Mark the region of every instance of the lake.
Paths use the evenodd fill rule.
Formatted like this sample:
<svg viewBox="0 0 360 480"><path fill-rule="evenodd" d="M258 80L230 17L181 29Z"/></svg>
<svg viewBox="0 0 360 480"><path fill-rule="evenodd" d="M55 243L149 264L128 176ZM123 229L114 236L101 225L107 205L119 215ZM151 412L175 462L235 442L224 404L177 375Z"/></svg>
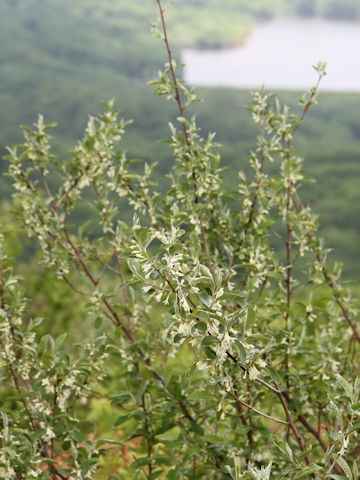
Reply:
<svg viewBox="0 0 360 480"><path fill-rule="evenodd" d="M262 85L270 89L280 89L303 90L316 83L317 75L311 67L319 61L326 61L328 75L322 80L321 90L360 92L360 22L339 22L320 19L276 19L256 25L242 47L228 48L216 50L185 49L182 53L182 60L185 65L185 78L191 85L206 86L217 86L241 88L255 88Z"/></svg>

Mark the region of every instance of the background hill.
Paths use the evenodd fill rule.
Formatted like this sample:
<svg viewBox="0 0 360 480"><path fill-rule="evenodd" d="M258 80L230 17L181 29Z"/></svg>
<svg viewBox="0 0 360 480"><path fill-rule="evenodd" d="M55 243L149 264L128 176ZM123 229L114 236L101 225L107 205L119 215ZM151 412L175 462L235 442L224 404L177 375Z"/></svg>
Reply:
<svg viewBox="0 0 360 480"><path fill-rule="evenodd" d="M158 173L160 185L169 166L168 148L155 142L168 134L167 123L177 114L170 106L153 97L147 83L166 60L163 45L149 34L150 24L157 16L156 4L147 0L127 1L63 0L4 0L1 7L0 26L0 76L0 150L21 140L20 124L32 125L41 111L48 123L56 121L58 126L54 133L55 150L61 157L72 147L74 140L81 137L88 115L102 110L102 100L114 97L124 117L135 119L125 138L130 156L159 162ZM316 177L317 183L307 185L304 191L305 199L312 199L314 208L322 217L322 231L328 243L336 249L335 258L344 260L347 272L355 278L360 265L360 190L358 186L360 139L360 95L326 93L318 107L313 108L298 135L297 145L305 158L309 176ZM168 10L169 33L178 59L183 46L217 47L241 43L255 22L276 15L319 15L330 18L360 19L360 5L358 1L342 0L272 0L222 0L181 0ZM223 163L237 170L247 168L249 152L254 147L256 131L249 114L242 106L250 102L248 92L222 89L201 89L199 93L206 102L197 106L198 116L203 129L217 132L217 139L222 145ZM11 190L6 180L1 178L1 199L9 198ZM295 105L300 93L280 94L286 102ZM6 171L7 164L2 161L1 170Z"/></svg>

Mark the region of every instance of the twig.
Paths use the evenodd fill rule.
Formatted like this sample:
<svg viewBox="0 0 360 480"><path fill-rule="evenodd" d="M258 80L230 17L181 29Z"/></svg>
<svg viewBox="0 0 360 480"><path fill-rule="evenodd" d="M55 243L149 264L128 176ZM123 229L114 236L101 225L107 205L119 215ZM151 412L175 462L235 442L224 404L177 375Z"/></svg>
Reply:
<svg viewBox="0 0 360 480"><path fill-rule="evenodd" d="M176 72L175 72L172 52L169 44L166 25L164 14L164 11L162 7L161 0L157 0L158 5L160 13L161 21L163 32L163 37L166 48L169 61L169 64L173 81L175 90L175 99L177 103L181 117L185 119L184 108L181 99ZM203 228L201 215L199 216L201 236L204 251L209 258L209 251L206 239L204 227ZM194 194L194 203L197 204L199 203L199 199L195 168L192 168L192 174ZM187 146L190 146L191 142L190 136L187 128L184 122L182 122L182 126L184 134L185 139ZM208 266L211 272L212 271L211 260L208 258Z"/></svg>
<svg viewBox="0 0 360 480"><path fill-rule="evenodd" d="M301 451L304 452L305 448L301 437L292 419L289 409L282 393L278 387L276 383L275 383L277 394L283 407L288 423L288 424L294 435L299 446ZM308 465L312 464L311 463L308 455L306 454L304 457L305 463ZM315 475L311 475L314 477L315 479Z"/></svg>
<svg viewBox="0 0 360 480"><path fill-rule="evenodd" d="M225 390L228 394L232 396L236 403L243 406L256 413L268 419L284 425L289 425L288 421L281 420L275 417L266 414L249 405L243 401L239 399L239 397L233 392Z"/></svg>
<svg viewBox="0 0 360 480"><path fill-rule="evenodd" d="M164 11L162 7L161 0L157 0L158 5L160 13L161 21L164 37L164 42L167 50L167 54L169 59L169 64L174 84L175 92L175 98L181 115L184 119L184 108L182 104L177 78L174 67L172 52L169 44L166 24L164 16ZM182 124L185 138L187 145L190 145L190 140L188 132L185 123Z"/></svg>
<svg viewBox="0 0 360 480"><path fill-rule="evenodd" d="M67 275L62 275L63 280L77 293L83 296L91 296L91 293L84 292L80 290L72 284L72 282L65 276Z"/></svg>

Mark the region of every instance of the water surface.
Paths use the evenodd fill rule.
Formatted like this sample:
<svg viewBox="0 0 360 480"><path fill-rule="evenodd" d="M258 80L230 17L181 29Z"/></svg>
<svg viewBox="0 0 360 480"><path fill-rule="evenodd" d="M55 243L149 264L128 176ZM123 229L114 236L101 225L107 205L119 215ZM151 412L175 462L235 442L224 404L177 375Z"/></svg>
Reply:
<svg viewBox="0 0 360 480"><path fill-rule="evenodd" d="M257 25L241 47L212 50L187 49L183 51L182 60L185 65L185 78L190 84L202 86L221 86L243 88L255 88L262 85L270 89L305 89L314 84L317 76L312 68L319 60L327 62L327 76L323 79L321 87L323 90L360 92L360 22L339 22L320 19L278 19Z"/></svg>

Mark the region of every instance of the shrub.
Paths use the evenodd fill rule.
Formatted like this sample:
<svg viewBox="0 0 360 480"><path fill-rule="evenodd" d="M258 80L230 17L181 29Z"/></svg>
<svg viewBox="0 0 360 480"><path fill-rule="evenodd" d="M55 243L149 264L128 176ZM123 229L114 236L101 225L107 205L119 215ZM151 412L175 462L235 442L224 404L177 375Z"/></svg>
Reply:
<svg viewBox="0 0 360 480"><path fill-rule="evenodd" d="M1 277L1 359L2 385L11 395L3 405L0 461L3 479L165 478L170 479L325 479L358 478L359 365L355 360L359 352L358 307L341 280L341 265L328 265L329 252L317 235L318 217L300 201L299 189L304 181L303 160L293 146L293 138L311 105L318 100L318 84L301 100L302 114L294 115L272 94L254 91L249 109L259 128L258 142L250 157L254 176L248 180L240 171L238 190L229 192L223 186L224 175L213 133L203 137L194 117L186 117L187 107L198 100L194 91L179 80L168 41L162 6L158 0L162 29L153 26L153 33L164 40L169 61L154 84L155 93L177 103L179 109L178 126L170 125L174 163L166 195L159 194L150 177L155 165L144 164L144 173L137 173L120 144L126 125L110 102L103 117L90 117L85 136L72 153L72 159L61 163L51 154L48 128L40 117L34 129L25 128L25 144L9 151L9 175L13 179L18 209L28 233L38 238L43 260L69 287L87 300L88 315L99 334L69 353L63 345L65 338L37 337L38 320L27 320L25 298L2 253ZM84 409L78 405L90 398L110 398L115 413L113 438L102 438L83 427ZM77 229L70 225L72 214L83 201L90 201L97 215L98 235L86 223ZM133 223L124 223L121 214L124 209L133 211ZM276 164L278 173L270 176L267 172L269 162ZM321 80L325 65L316 66Z"/></svg>

